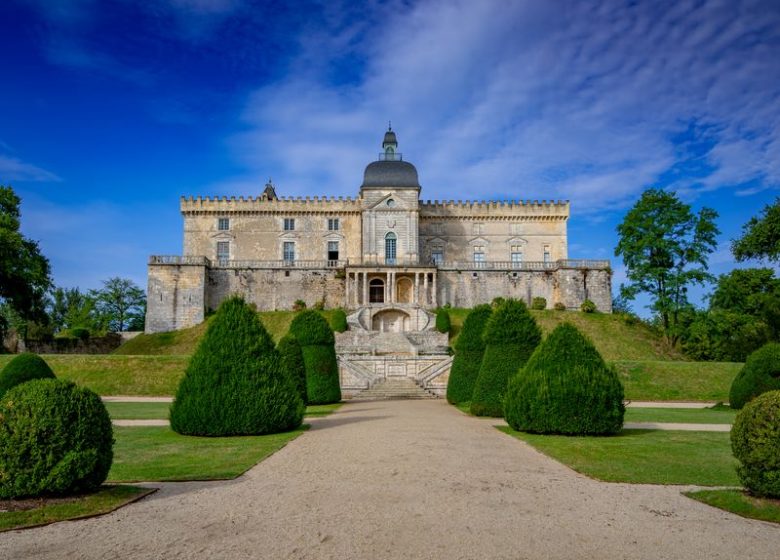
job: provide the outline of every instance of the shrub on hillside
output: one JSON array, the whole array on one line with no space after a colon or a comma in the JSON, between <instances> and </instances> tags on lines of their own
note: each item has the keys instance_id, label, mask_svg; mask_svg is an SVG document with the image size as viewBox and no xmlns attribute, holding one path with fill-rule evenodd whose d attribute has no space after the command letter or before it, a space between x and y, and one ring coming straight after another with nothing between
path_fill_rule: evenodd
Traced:
<instances>
[{"instance_id":1,"label":"shrub on hillside","mask_svg":"<svg viewBox=\"0 0 780 560\"><path fill-rule=\"evenodd\" d=\"M280 364L283 370L293 381L304 404L308 403L307 402L306 374L302 350L296 338L288 333L278 343L277 348L280 358Z\"/></svg>"},{"instance_id":2,"label":"shrub on hillside","mask_svg":"<svg viewBox=\"0 0 780 560\"><path fill-rule=\"evenodd\" d=\"M341 333L346 331L348 327L346 314L345 310L341 308L338 308L333 311L332 318L331 322L332 328L335 332Z\"/></svg>"},{"instance_id":3,"label":"shrub on hillside","mask_svg":"<svg viewBox=\"0 0 780 560\"><path fill-rule=\"evenodd\" d=\"M580 307L582 312L587 313L593 313L597 310L596 306L594 302L588 299L587 299L582 302L582 303Z\"/></svg>"},{"instance_id":4,"label":"shrub on hillside","mask_svg":"<svg viewBox=\"0 0 780 560\"><path fill-rule=\"evenodd\" d=\"M300 343L303 355L307 382L307 404L326 404L339 402L341 398L338 365L335 350L335 341L333 332L327 322L317 311L307 310L299 313L293 320L290 327L290 332Z\"/></svg>"},{"instance_id":5,"label":"shrub on hillside","mask_svg":"<svg viewBox=\"0 0 780 560\"><path fill-rule=\"evenodd\" d=\"M7 391L16 386L25 382L36 379L54 378L55 376L53 372L46 362L40 357L33 353L22 353L13 358L0 372L0 397L2 397Z\"/></svg>"},{"instance_id":6,"label":"shrub on hillside","mask_svg":"<svg viewBox=\"0 0 780 560\"><path fill-rule=\"evenodd\" d=\"M472 396L475 382L479 372L485 349L485 343L483 337L484 328L492 312L491 305L483 304L475 307L471 310L463 323L463 327L455 346L455 355L450 372L446 395L449 403L454 404L470 401Z\"/></svg>"},{"instance_id":7,"label":"shrub on hillside","mask_svg":"<svg viewBox=\"0 0 780 560\"><path fill-rule=\"evenodd\" d=\"M742 483L750 493L761 497L780 498L780 391L775 390L761 394L751 401L737 414L731 432L732 451L735 457L740 463L736 470Z\"/></svg>"},{"instance_id":8,"label":"shrub on hillside","mask_svg":"<svg viewBox=\"0 0 780 560\"><path fill-rule=\"evenodd\" d=\"M296 312L303 310L307 308L307 305L305 301L301 299L298 299L294 301L293 305L292 310Z\"/></svg>"},{"instance_id":9,"label":"shrub on hillside","mask_svg":"<svg viewBox=\"0 0 780 560\"><path fill-rule=\"evenodd\" d=\"M510 426L516 430L538 433L548 433L574 435L600 435L616 433L622 429L624 414L623 387L613 367L607 365L592 343L571 324L563 323L557 327L535 351L526 364L524 369L510 380L504 404L505 417Z\"/></svg>"},{"instance_id":10,"label":"shrub on hillside","mask_svg":"<svg viewBox=\"0 0 780 560\"><path fill-rule=\"evenodd\" d=\"M541 340L541 331L523 302L518 300L508 299L494 310L486 324L483 336L486 346L483 358L474 388L470 410L474 415L499 417L503 416L503 400L509 378L522 368Z\"/></svg>"},{"instance_id":11,"label":"shrub on hillside","mask_svg":"<svg viewBox=\"0 0 780 560\"><path fill-rule=\"evenodd\" d=\"M534 310L544 310L547 306L547 302L546 298L542 297L533 297L531 307Z\"/></svg>"},{"instance_id":12,"label":"shrub on hillside","mask_svg":"<svg viewBox=\"0 0 780 560\"><path fill-rule=\"evenodd\" d=\"M732 383L729 396L730 406L736 409L740 409L752 399L765 392L780 389L780 343L768 343L749 355L746 362Z\"/></svg>"},{"instance_id":13,"label":"shrub on hillside","mask_svg":"<svg viewBox=\"0 0 780 560\"><path fill-rule=\"evenodd\" d=\"M113 438L111 420L99 396L88 389L79 387L71 382L54 379L38 379L13 387L0 401L0 461L0 498L7 499L51 495L65 495L96 490L107 477L113 458Z\"/></svg>"},{"instance_id":14,"label":"shrub on hillside","mask_svg":"<svg viewBox=\"0 0 780 560\"><path fill-rule=\"evenodd\" d=\"M240 297L233 297L222 303L190 360L179 386L170 413L171 428L177 432L188 435L219 436L268 434L289 430L300 426L305 408L292 379L282 368L272 340L254 311Z\"/></svg>"},{"instance_id":15,"label":"shrub on hillside","mask_svg":"<svg viewBox=\"0 0 780 560\"><path fill-rule=\"evenodd\" d=\"M436 311L435 322L435 327L438 332L443 333L449 333L451 329L451 322L449 312L446 308L440 308Z\"/></svg>"},{"instance_id":16,"label":"shrub on hillside","mask_svg":"<svg viewBox=\"0 0 780 560\"><path fill-rule=\"evenodd\" d=\"M554 309L557 311L565 311L566 309L566 305L561 302L556 302L554 305Z\"/></svg>"}]
</instances>

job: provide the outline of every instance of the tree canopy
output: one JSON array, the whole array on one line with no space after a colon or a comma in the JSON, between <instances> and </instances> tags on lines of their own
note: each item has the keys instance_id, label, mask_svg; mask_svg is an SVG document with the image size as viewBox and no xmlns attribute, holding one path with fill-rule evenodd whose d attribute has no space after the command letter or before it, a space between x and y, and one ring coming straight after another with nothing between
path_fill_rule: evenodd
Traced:
<instances>
[{"instance_id":1,"label":"tree canopy","mask_svg":"<svg viewBox=\"0 0 780 560\"><path fill-rule=\"evenodd\" d=\"M622 256L625 264L628 283L621 286L621 295L628 300L633 300L639 292L648 293L652 299L651 309L658 314L667 339L673 346L681 335L678 328L680 312L689 306L687 295L688 287L693 284L702 284L712 280L712 275L708 273L707 258L716 246L716 236L720 233L715 224L717 213L709 208L702 208L697 215L693 213L690 206L680 201L675 193L653 188L646 190L618 226L619 242L615 250L615 256Z\"/></svg>"},{"instance_id":2,"label":"tree canopy","mask_svg":"<svg viewBox=\"0 0 780 560\"><path fill-rule=\"evenodd\" d=\"M732 251L737 261L744 261L750 259L765 259L775 262L780 262L780 198L777 198L773 204L765 206L761 213L760 217L753 217L743 226L741 238L732 241Z\"/></svg>"},{"instance_id":3,"label":"tree canopy","mask_svg":"<svg viewBox=\"0 0 780 560\"><path fill-rule=\"evenodd\" d=\"M0 186L0 299L8 303L14 311L24 319L33 320L45 320L44 297L51 284L50 269L49 262L41 253L37 242L29 240L20 233L20 199L9 186Z\"/></svg>"},{"instance_id":4,"label":"tree canopy","mask_svg":"<svg viewBox=\"0 0 780 560\"><path fill-rule=\"evenodd\" d=\"M103 281L103 288L89 293L95 300L98 313L106 319L109 329L113 331L136 330L142 330L145 311L146 301L145 292L129 279L113 277Z\"/></svg>"}]
</instances>

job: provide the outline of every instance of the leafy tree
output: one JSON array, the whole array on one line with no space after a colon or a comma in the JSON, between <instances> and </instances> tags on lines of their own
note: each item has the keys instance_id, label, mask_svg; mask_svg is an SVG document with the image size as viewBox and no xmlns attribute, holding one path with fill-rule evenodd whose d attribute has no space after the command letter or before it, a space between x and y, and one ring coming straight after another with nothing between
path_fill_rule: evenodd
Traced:
<instances>
[{"instance_id":1,"label":"leafy tree","mask_svg":"<svg viewBox=\"0 0 780 560\"><path fill-rule=\"evenodd\" d=\"M727 274L720 275L714 292L710 301L711 308L715 308L740 312L752 315L761 315L765 307L767 296L780 296L780 279L774 278L774 270L767 268L750 268L746 269L736 269Z\"/></svg>"},{"instance_id":2,"label":"leafy tree","mask_svg":"<svg viewBox=\"0 0 780 560\"><path fill-rule=\"evenodd\" d=\"M106 318L109 329L117 332L126 330L132 322L136 327L142 319L145 311L145 304L146 300L145 293L131 280L117 277L113 277L103 281L103 289L90 291L90 296L94 298L98 312Z\"/></svg>"},{"instance_id":3,"label":"leafy tree","mask_svg":"<svg viewBox=\"0 0 780 560\"><path fill-rule=\"evenodd\" d=\"M690 284L704 284L713 278L707 271L707 258L716 246L716 237L719 232L714 222L718 214L710 208L702 208L696 216L692 213L690 206L681 202L673 192L665 192L660 189L648 189L642 195L639 201L631 208L618 228L619 241L614 254L623 258L629 283L621 286L621 295L628 300L633 300L639 292L648 293L652 299L651 309L659 316L664 334L671 345L676 345L681 335L678 323L680 312L688 306L687 291Z\"/></svg>"},{"instance_id":4,"label":"leafy tree","mask_svg":"<svg viewBox=\"0 0 780 560\"><path fill-rule=\"evenodd\" d=\"M25 238L19 231L20 225L20 199L9 186L0 186L0 301L6 301L23 319L45 322L44 297L51 284L49 261L41 254L38 243Z\"/></svg>"},{"instance_id":5,"label":"leafy tree","mask_svg":"<svg viewBox=\"0 0 780 560\"><path fill-rule=\"evenodd\" d=\"M57 332L67 329L82 328L92 330L100 330L101 324L100 317L97 312L95 299L91 295L82 292L77 288L66 288L58 287L52 290L47 300L47 311L52 325Z\"/></svg>"},{"instance_id":6,"label":"leafy tree","mask_svg":"<svg viewBox=\"0 0 780 560\"><path fill-rule=\"evenodd\" d=\"M744 261L750 259L765 259L775 262L780 262L780 198L777 198L773 204L765 206L760 217L753 217L742 228L742 236L736 240L732 240L732 251L737 261Z\"/></svg>"}]
</instances>

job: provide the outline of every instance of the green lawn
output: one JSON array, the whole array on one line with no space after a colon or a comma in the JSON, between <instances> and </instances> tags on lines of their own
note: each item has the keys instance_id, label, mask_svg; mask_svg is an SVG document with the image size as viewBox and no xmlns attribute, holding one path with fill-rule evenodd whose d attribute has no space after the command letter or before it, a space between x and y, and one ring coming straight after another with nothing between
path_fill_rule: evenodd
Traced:
<instances>
[{"instance_id":1,"label":"green lawn","mask_svg":"<svg viewBox=\"0 0 780 560\"><path fill-rule=\"evenodd\" d=\"M115 444L113 465L109 474L110 482L209 480L235 478L303 433L306 427L285 433L262 436L222 437L216 438L187 436L179 435L167 427L114 427Z\"/></svg>"},{"instance_id":2,"label":"green lawn","mask_svg":"<svg viewBox=\"0 0 780 560\"><path fill-rule=\"evenodd\" d=\"M780 523L780 500L751 497L741 490L731 489L721 489L719 490L706 490L683 493L688 497L704 503L730 512L744 517L777 523Z\"/></svg>"},{"instance_id":3,"label":"green lawn","mask_svg":"<svg viewBox=\"0 0 780 560\"><path fill-rule=\"evenodd\" d=\"M686 362L656 361L614 361L625 390L625 397L630 400L695 401L727 402L730 385L743 364L727 362Z\"/></svg>"},{"instance_id":4,"label":"green lawn","mask_svg":"<svg viewBox=\"0 0 780 560\"><path fill-rule=\"evenodd\" d=\"M60 521L94 516L111 512L154 491L153 489L130 486L119 486L107 485L92 494L64 498L27 500L26 503L33 502L34 507L28 509L0 512L0 531L4 531L48 524ZM0 501L0 507L5 507L4 501ZM17 503L12 505L19 507Z\"/></svg>"},{"instance_id":5,"label":"green lawn","mask_svg":"<svg viewBox=\"0 0 780 560\"><path fill-rule=\"evenodd\" d=\"M170 403L144 403L122 402L107 402L105 405L112 419L167 419L169 414ZM311 417L326 416L339 408L341 403L336 404L322 405L313 405L306 408L306 417Z\"/></svg>"},{"instance_id":6,"label":"green lawn","mask_svg":"<svg viewBox=\"0 0 780 560\"><path fill-rule=\"evenodd\" d=\"M736 415L736 411L724 406L720 406L716 408L695 409L638 408L627 408L624 420L626 422L645 422L711 424L732 424Z\"/></svg>"},{"instance_id":7,"label":"green lawn","mask_svg":"<svg viewBox=\"0 0 780 560\"><path fill-rule=\"evenodd\" d=\"M661 484L686 484L706 486L740 486L735 470L736 462L732 455L728 433L639 430L625 430L618 435L607 437L576 437L528 434L515 431L508 427L497 427L502 431L528 443L538 450L575 470L593 478L613 482Z\"/></svg>"}]
</instances>

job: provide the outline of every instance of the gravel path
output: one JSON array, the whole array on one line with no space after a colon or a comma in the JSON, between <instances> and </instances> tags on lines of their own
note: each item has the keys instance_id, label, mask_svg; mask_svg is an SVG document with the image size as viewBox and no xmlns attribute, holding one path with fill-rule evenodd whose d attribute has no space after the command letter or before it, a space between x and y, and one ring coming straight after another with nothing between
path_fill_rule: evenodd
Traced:
<instances>
[{"instance_id":1,"label":"gravel path","mask_svg":"<svg viewBox=\"0 0 780 560\"><path fill-rule=\"evenodd\" d=\"M0 534L0 559L37 558L200 558L423 559L608 559L612 558L777 559L780 548L780 528L767 523L746 520L682 497L678 487L600 483L586 478L534 451L531 447L494 429L489 422L468 417L441 401L382 401L347 404L329 417L309 420L313 428L234 482L164 484L153 496L106 516L82 521L61 523L38 529Z\"/></svg>"}]
</instances>

